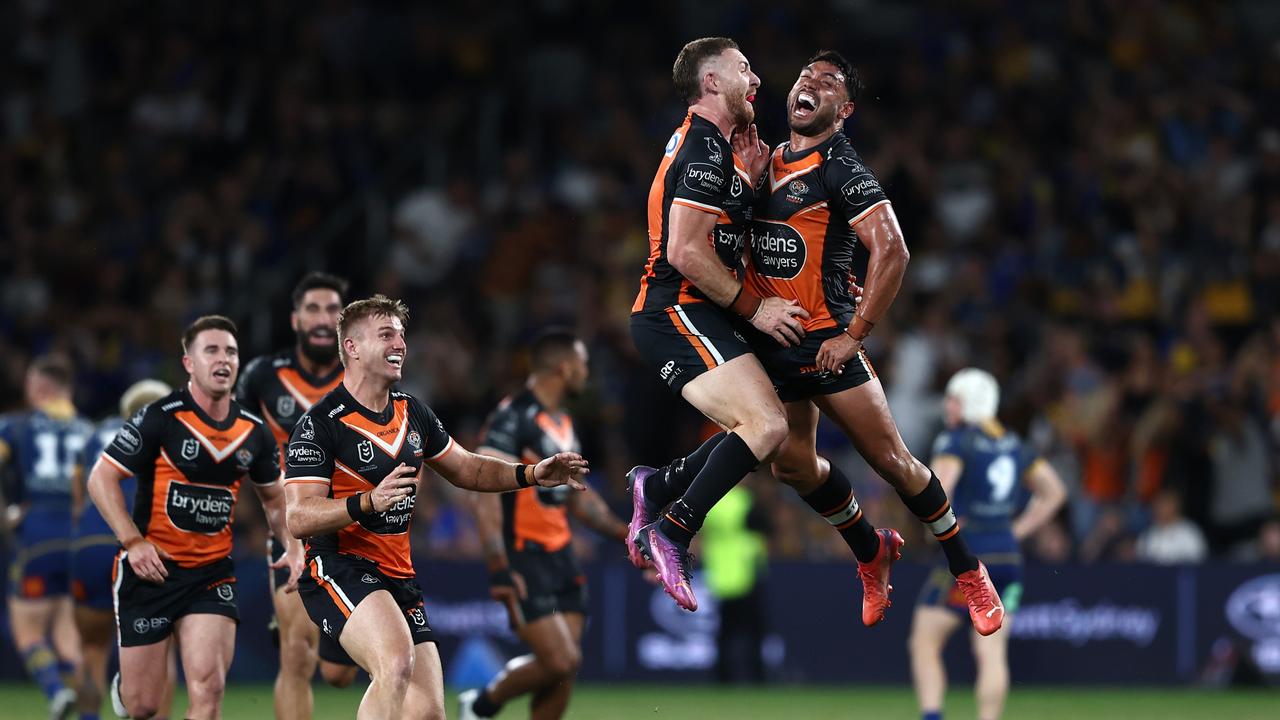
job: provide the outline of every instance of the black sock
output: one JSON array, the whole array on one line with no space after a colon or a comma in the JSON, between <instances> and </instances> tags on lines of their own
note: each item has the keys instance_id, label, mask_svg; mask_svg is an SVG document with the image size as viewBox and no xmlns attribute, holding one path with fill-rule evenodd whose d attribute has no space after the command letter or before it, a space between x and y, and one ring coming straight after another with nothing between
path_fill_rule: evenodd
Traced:
<instances>
[{"instance_id":1,"label":"black sock","mask_svg":"<svg viewBox=\"0 0 1280 720\"><path fill-rule=\"evenodd\" d=\"M472 707L473 712L480 717L491 717L497 714L501 710L502 705L494 701L490 696L486 687L478 696Z\"/></svg>"},{"instance_id":2,"label":"black sock","mask_svg":"<svg viewBox=\"0 0 1280 720\"><path fill-rule=\"evenodd\" d=\"M672 500L681 496L705 465L712 452L728 434L722 431L708 439L697 449L686 457L677 459L664 468L650 476L646 481L646 496L654 502L656 506L664 506Z\"/></svg>"},{"instance_id":3,"label":"black sock","mask_svg":"<svg viewBox=\"0 0 1280 720\"><path fill-rule=\"evenodd\" d=\"M684 493L660 520L659 528L667 537L686 546L701 526L711 508L749 473L757 467L759 461L744 441L737 434L729 433L716 446L700 471Z\"/></svg>"},{"instance_id":4,"label":"black sock","mask_svg":"<svg viewBox=\"0 0 1280 720\"><path fill-rule=\"evenodd\" d=\"M946 556L951 573L956 576L968 571L978 569L978 559L968 548L959 531L957 520L938 478L931 473L931 478L927 487L920 493L910 498L900 495L907 508L925 524L939 542Z\"/></svg>"},{"instance_id":5,"label":"black sock","mask_svg":"<svg viewBox=\"0 0 1280 720\"><path fill-rule=\"evenodd\" d=\"M836 529L851 549L858 561L864 563L872 561L879 550L880 540L873 526L866 518L854 496L850 482L835 465L831 464L828 480L820 487L802 499Z\"/></svg>"}]
</instances>

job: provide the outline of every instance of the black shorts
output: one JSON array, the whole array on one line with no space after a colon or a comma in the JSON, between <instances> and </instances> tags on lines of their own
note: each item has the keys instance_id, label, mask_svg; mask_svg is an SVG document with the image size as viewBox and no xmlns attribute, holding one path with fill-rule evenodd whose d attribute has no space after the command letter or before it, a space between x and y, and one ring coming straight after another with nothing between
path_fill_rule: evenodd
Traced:
<instances>
[{"instance_id":1,"label":"black shorts","mask_svg":"<svg viewBox=\"0 0 1280 720\"><path fill-rule=\"evenodd\" d=\"M785 403L807 400L816 396L834 394L863 385L877 375L863 350L845 365L843 373L838 375L827 371L819 371L816 365L816 356L823 342L842 333L841 328L829 328L808 332L799 346L784 347L771 337L748 326L740 328L748 339L752 350L764 367L780 398Z\"/></svg>"},{"instance_id":2,"label":"black shorts","mask_svg":"<svg viewBox=\"0 0 1280 720\"><path fill-rule=\"evenodd\" d=\"M519 573L525 581L527 597L520 603L525 622L529 622L556 613L576 612L586 615L588 607L586 577L572 552L571 546L552 552L536 550L508 551L510 568Z\"/></svg>"},{"instance_id":3,"label":"black shorts","mask_svg":"<svg viewBox=\"0 0 1280 720\"><path fill-rule=\"evenodd\" d=\"M195 614L221 615L239 622L233 561L228 557L200 567L184 568L171 561L164 561L169 576L160 584L146 582L137 577L127 559L127 553L122 550L117 554L113 579L113 589L119 644L123 647L150 645L162 641L172 634L175 623L183 616Z\"/></svg>"},{"instance_id":4,"label":"black shorts","mask_svg":"<svg viewBox=\"0 0 1280 720\"><path fill-rule=\"evenodd\" d=\"M630 324L633 341L641 356L661 380L678 396L686 384L702 374L737 357L752 352L744 337L735 327L729 312L705 301L672 306L661 311L646 311L632 314Z\"/></svg>"},{"instance_id":5,"label":"black shorts","mask_svg":"<svg viewBox=\"0 0 1280 720\"><path fill-rule=\"evenodd\" d=\"M299 583L299 593L310 618L321 630L320 655L323 659L346 664L355 664L340 645L339 640L348 618L365 598L380 590L388 591L402 610L404 620L410 631L415 645L435 641L434 633L429 625L420 588L413 578L392 578L380 572L375 563L360 557L337 553L309 554L306 568Z\"/></svg>"}]
</instances>

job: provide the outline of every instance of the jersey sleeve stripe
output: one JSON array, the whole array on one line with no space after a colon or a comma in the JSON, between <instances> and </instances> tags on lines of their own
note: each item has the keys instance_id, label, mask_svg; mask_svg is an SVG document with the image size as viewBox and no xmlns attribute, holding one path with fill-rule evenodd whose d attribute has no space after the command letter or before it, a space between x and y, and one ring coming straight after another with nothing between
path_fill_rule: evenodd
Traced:
<instances>
[{"instance_id":1,"label":"jersey sleeve stripe","mask_svg":"<svg viewBox=\"0 0 1280 720\"><path fill-rule=\"evenodd\" d=\"M302 476L300 477L290 478L285 481L285 485L297 483L316 484L328 485L332 483L330 479L316 476Z\"/></svg>"},{"instance_id":2,"label":"jersey sleeve stripe","mask_svg":"<svg viewBox=\"0 0 1280 720\"><path fill-rule=\"evenodd\" d=\"M683 198L673 198L670 202L674 205L680 205L711 214L718 215L722 214L723 210L716 206L701 203Z\"/></svg>"},{"instance_id":3,"label":"jersey sleeve stripe","mask_svg":"<svg viewBox=\"0 0 1280 720\"><path fill-rule=\"evenodd\" d=\"M456 444L453 438L450 436L447 445L441 450L434 455L433 455L425 459L428 461L433 461L441 458L450 452L455 448Z\"/></svg>"},{"instance_id":4,"label":"jersey sleeve stripe","mask_svg":"<svg viewBox=\"0 0 1280 720\"><path fill-rule=\"evenodd\" d=\"M871 205L849 221L849 225L855 225L868 216L868 214L877 208L890 202L888 199L884 199Z\"/></svg>"},{"instance_id":5,"label":"jersey sleeve stripe","mask_svg":"<svg viewBox=\"0 0 1280 720\"><path fill-rule=\"evenodd\" d=\"M101 457L108 461L118 469L130 476L136 475L135 471L127 467L107 453L102 453Z\"/></svg>"}]
</instances>

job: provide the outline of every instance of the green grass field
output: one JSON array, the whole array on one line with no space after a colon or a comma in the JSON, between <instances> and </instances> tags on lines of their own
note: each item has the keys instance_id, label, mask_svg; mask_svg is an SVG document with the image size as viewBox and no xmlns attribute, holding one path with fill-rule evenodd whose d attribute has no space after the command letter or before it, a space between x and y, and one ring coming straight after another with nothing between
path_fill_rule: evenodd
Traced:
<instances>
[{"instance_id":1,"label":"green grass field","mask_svg":"<svg viewBox=\"0 0 1280 720\"><path fill-rule=\"evenodd\" d=\"M775 686L760 688L738 688L647 686L608 687L595 685L580 687L566 717L578 720L630 720L635 719L692 720L771 718L794 720L853 718L911 719L918 717L909 690L904 687L819 687ZM1012 720L1274 720L1280 717L1280 691L1210 691L1154 688L1112 689L1015 687L1004 717ZM272 717L271 687L264 685L243 685L230 688L223 713L228 720ZM46 710L42 695L31 685L0 685L0 717L18 719L45 717ZM316 720L353 718L361 691L354 689L343 691L316 687ZM948 697L948 720L974 719L973 697L970 692L957 691ZM524 705L515 702L498 717L514 719L528 716ZM450 718L456 715L455 697L451 692L446 700ZM180 697L175 709L181 710L184 700Z\"/></svg>"}]
</instances>

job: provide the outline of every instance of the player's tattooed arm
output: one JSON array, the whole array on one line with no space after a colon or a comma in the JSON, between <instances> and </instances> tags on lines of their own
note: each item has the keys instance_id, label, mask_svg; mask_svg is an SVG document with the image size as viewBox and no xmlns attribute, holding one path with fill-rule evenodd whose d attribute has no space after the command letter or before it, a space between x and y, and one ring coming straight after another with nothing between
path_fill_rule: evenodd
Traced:
<instances>
[{"instance_id":1,"label":"player's tattooed arm","mask_svg":"<svg viewBox=\"0 0 1280 720\"><path fill-rule=\"evenodd\" d=\"M621 540L625 540L628 529L627 524L611 511L604 499L593 489L588 487L585 492L573 495L569 498L568 508L575 518L596 532L604 536Z\"/></svg>"},{"instance_id":2,"label":"player's tattooed arm","mask_svg":"<svg viewBox=\"0 0 1280 720\"><path fill-rule=\"evenodd\" d=\"M508 560L502 530L503 516L502 501L497 495L490 493L475 493L469 497L475 515L481 543L486 564L491 573L507 568ZM518 458L490 446L481 446L476 453L515 464Z\"/></svg>"}]
</instances>

